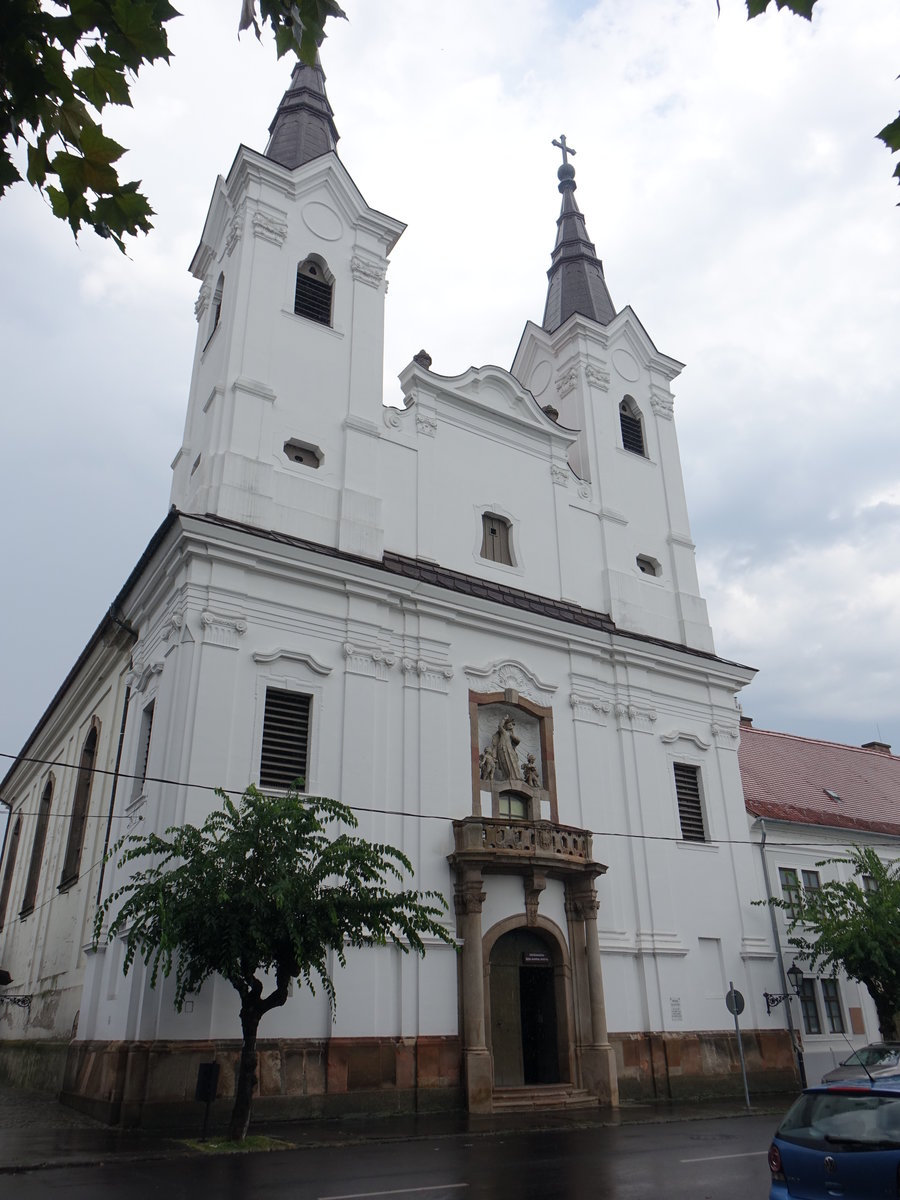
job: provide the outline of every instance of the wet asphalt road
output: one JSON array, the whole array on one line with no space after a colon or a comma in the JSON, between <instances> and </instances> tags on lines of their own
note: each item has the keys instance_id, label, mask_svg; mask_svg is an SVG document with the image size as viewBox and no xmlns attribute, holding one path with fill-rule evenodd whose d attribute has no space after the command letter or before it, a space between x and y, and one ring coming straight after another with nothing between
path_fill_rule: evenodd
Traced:
<instances>
[{"instance_id":1,"label":"wet asphalt road","mask_svg":"<svg viewBox=\"0 0 900 1200\"><path fill-rule=\"evenodd\" d=\"M386 1143L133 1163L110 1161L103 1166L76 1168L63 1167L5 1176L2 1191L19 1200L103 1200L114 1197L126 1200L287 1200L569 1200L764 1200L768 1193L766 1154L776 1118L759 1115L735 1118L475 1137L456 1136L402 1143Z\"/></svg>"}]
</instances>

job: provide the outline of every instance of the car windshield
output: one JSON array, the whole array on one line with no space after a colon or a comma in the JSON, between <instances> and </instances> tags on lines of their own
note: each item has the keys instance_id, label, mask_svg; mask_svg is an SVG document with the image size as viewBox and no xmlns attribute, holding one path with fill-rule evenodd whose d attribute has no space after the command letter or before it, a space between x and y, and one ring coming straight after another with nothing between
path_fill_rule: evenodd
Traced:
<instances>
[{"instance_id":1,"label":"car windshield","mask_svg":"<svg viewBox=\"0 0 900 1200\"><path fill-rule=\"evenodd\" d=\"M869 1146L900 1148L900 1096L877 1095L870 1092L829 1091L805 1093L791 1107L778 1130L778 1136L786 1140L815 1145L822 1149L826 1144L841 1143L862 1148Z\"/></svg>"},{"instance_id":2,"label":"car windshield","mask_svg":"<svg viewBox=\"0 0 900 1200\"><path fill-rule=\"evenodd\" d=\"M869 1068L879 1066L895 1065L900 1057L897 1049L885 1046L867 1046L851 1055L842 1065L847 1066L857 1066L861 1065Z\"/></svg>"}]
</instances>

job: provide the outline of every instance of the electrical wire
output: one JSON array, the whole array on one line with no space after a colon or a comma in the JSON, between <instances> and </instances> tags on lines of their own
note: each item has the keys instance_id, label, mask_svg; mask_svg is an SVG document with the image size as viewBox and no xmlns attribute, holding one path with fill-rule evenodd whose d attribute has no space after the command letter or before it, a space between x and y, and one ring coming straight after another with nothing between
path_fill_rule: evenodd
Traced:
<instances>
[{"instance_id":1,"label":"electrical wire","mask_svg":"<svg viewBox=\"0 0 900 1200\"><path fill-rule=\"evenodd\" d=\"M186 788L238 797L243 795L245 788L230 788L148 775L143 776L119 770L118 777L125 780L141 779L142 783ZM375 815L393 816L411 820L435 820L443 822L463 819L456 815L414 812L353 804L347 804L351 811ZM637 841L685 844L686 839L680 836L588 829L587 833L596 838L614 838ZM37 765L78 770L88 769L92 774L115 776L115 771L99 767L83 768L64 761L14 755L0 751L0 757ZM758 846L758 839L748 838L710 838L696 845L716 846L741 845ZM779 842L777 847L785 849L828 850L821 842L805 841ZM900 838L885 834L886 841L866 841L869 846L897 849ZM108 820L108 813L85 813L85 819ZM70 812L50 812L49 817L61 820L70 818ZM16 816L35 816L40 815L32 810L15 809ZM132 814L120 813L113 816L119 821L132 819ZM855 830L860 834L868 834L867 830ZM832 829L839 829L844 827L822 827ZM5 804L10 805L4 798L0 798Z\"/></svg>"}]
</instances>

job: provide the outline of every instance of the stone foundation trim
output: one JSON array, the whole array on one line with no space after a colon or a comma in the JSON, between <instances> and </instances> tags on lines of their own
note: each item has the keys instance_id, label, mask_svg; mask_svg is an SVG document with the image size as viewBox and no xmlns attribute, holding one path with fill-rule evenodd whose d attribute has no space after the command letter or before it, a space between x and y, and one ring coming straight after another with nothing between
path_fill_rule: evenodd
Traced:
<instances>
[{"instance_id":1,"label":"stone foundation trim","mask_svg":"<svg viewBox=\"0 0 900 1200\"><path fill-rule=\"evenodd\" d=\"M460 1101L460 1045L457 1036L412 1038L259 1039L258 1089L254 1101L254 1113L274 1118L374 1112L414 1112L457 1108ZM214 1113L230 1111L240 1054L240 1041L73 1042L69 1047L60 1100L106 1123L127 1128L145 1127L164 1128L195 1119L200 1107L194 1100L198 1066L205 1062L218 1062L220 1073Z\"/></svg>"},{"instance_id":2,"label":"stone foundation trim","mask_svg":"<svg viewBox=\"0 0 900 1200\"><path fill-rule=\"evenodd\" d=\"M739 1096L744 1094L736 1034L724 1030L679 1033L612 1033L609 1038L616 1060L619 1093L622 1099L633 1101L664 1100L690 1100L721 1096ZM750 1094L797 1091L800 1085L789 1034L786 1030L741 1029Z\"/></svg>"}]
</instances>

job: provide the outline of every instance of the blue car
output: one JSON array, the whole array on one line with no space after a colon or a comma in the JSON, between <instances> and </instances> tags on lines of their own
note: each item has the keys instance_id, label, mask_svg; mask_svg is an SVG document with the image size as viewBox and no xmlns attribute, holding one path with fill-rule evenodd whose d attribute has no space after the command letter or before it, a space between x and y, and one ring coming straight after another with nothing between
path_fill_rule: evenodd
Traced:
<instances>
[{"instance_id":1,"label":"blue car","mask_svg":"<svg viewBox=\"0 0 900 1200\"><path fill-rule=\"evenodd\" d=\"M778 1128L769 1151L771 1178L770 1200L883 1200L900 1197L900 1075L852 1080L806 1089L791 1107Z\"/></svg>"}]
</instances>

